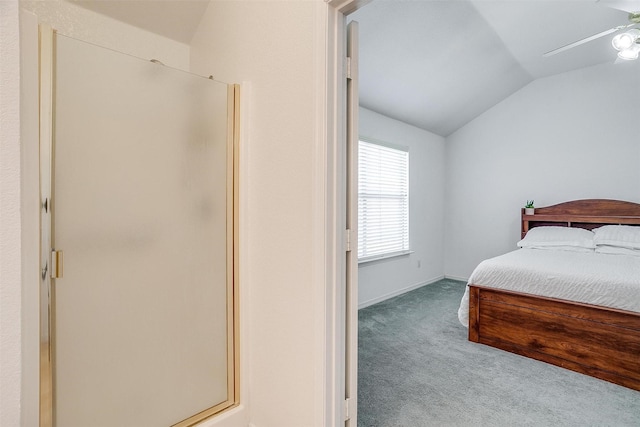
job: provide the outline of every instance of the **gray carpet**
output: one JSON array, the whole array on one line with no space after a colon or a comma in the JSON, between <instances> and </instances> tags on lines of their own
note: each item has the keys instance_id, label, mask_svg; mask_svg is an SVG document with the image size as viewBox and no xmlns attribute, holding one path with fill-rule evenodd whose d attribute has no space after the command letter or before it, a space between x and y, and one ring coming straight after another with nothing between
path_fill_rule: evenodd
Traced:
<instances>
[{"instance_id":1,"label":"gray carpet","mask_svg":"<svg viewBox=\"0 0 640 427\"><path fill-rule=\"evenodd\" d=\"M358 427L479 426L640 426L640 392L629 389L544 363L478 344L467 342L467 329L458 322L457 310L466 285L462 282L445 279L359 311Z\"/></svg>"}]
</instances>

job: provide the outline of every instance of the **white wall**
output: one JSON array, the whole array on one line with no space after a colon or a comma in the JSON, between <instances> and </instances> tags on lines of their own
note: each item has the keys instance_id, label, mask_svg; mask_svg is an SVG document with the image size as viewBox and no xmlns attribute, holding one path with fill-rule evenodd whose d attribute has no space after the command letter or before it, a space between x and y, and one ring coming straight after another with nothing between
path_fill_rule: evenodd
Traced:
<instances>
[{"instance_id":1,"label":"white wall","mask_svg":"<svg viewBox=\"0 0 640 427\"><path fill-rule=\"evenodd\" d=\"M318 239L317 229L323 210L323 192L319 193L325 178L317 173L322 136L319 129L325 77L320 71L324 65L325 3L317 0L303 2L257 1L236 2L216 1L211 3L192 42L191 71L202 74L213 74L218 80L243 84L242 91L250 90L242 99L243 114L240 167L240 190L241 310L246 319L241 351L248 364L241 373L248 386L241 390L243 403L249 399L250 422L257 427L322 426L324 364L324 304L322 299L324 270L316 267L315 260L323 260L324 241ZM232 418L226 425L234 425Z\"/></svg>"},{"instance_id":2,"label":"white wall","mask_svg":"<svg viewBox=\"0 0 640 427\"><path fill-rule=\"evenodd\" d=\"M360 108L359 127L361 137L392 143L409 148L410 224L410 245L412 254L359 264L359 307L364 307L439 279L443 277L444 259L443 249L444 239L444 181L445 141L443 137L390 118L367 109Z\"/></svg>"},{"instance_id":3,"label":"white wall","mask_svg":"<svg viewBox=\"0 0 640 427\"><path fill-rule=\"evenodd\" d=\"M447 138L446 167L446 247L445 272L447 276L466 279L481 260L515 249L520 236L520 209L527 199L535 199L536 206L545 206L576 199L593 198L619 199L640 202L640 148L637 126L640 109L640 62L619 64L605 64L536 80L480 116Z\"/></svg>"}]
</instances>

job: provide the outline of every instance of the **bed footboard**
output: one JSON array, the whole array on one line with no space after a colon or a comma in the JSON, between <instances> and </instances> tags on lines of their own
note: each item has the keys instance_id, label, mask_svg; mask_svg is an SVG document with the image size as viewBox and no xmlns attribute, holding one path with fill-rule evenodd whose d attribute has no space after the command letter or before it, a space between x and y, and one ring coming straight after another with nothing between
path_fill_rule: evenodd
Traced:
<instances>
[{"instance_id":1,"label":"bed footboard","mask_svg":"<svg viewBox=\"0 0 640 427\"><path fill-rule=\"evenodd\" d=\"M469 305L469 340L542 361L640 391L640 314L602 307L490 288L470 284Z\"/></svg>"}]
</instances>

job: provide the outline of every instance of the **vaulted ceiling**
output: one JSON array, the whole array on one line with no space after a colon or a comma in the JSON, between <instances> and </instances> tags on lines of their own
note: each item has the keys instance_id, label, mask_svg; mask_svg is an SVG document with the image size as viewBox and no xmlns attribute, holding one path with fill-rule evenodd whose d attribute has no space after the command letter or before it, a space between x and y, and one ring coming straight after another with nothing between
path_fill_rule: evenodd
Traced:
<instances>
[{"instance_id":1,"label":"vaulted ceiling","mask_svg":"<svg viewBox=\"0 0 640 427\"><path fill-rule=\"evenodd\" d=\"M347 18L360 22L360 103L363 107L443 136L447 136L535 79L615 60L616 53L611 46L612 34L549 57L542 57L543 53L611 28L628 23L628 10L640 10L640 0L374 0ZM189 44L210 0L68 0L73 3L147 30L184 43ZM639 60L622 62L618 67L640 67Z\"/></svg>"},{"instance_id":2,"label":"vaulted ceiling","mask_svg":"<svg viewBox=\"0 0 640 427\"><path fill-rule=\"evenodd\" d=\"M612 34L549 57L543 57L543 53L611 28L628 23L628 13L611 7L640 8L640 0L600 0L451 0L447 1L425 0L408 1L390 0L376 0L348 17L359 22L360 31L360 103L363 107L441 135L446 136L535 79L615 60L616 54L611 45ZM640 60L621 63L619 67L640 67Z\"/></svg>"}]
</instances>

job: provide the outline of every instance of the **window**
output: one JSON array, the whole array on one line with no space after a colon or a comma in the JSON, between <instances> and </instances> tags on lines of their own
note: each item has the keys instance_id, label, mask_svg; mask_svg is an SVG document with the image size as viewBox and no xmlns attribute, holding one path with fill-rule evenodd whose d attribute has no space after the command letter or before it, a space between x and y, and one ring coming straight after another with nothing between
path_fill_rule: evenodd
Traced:
<instances>
[{"instance_id":1,"label":"window","mask_svg":"<svg viewBox=\"0 0 640 427\"><path fill-rule=\"evenodd\" d=\"M358 209L358 256L359 262L403 254L409 252L409 187L408 180L409 154L407 149L391 148L385 145L359 140Z\"/></svg>"}]
</instances>

